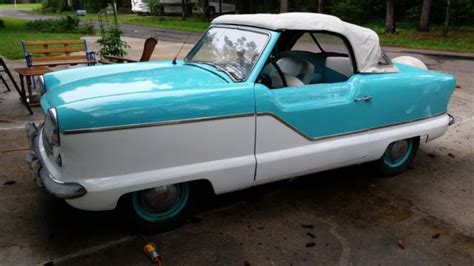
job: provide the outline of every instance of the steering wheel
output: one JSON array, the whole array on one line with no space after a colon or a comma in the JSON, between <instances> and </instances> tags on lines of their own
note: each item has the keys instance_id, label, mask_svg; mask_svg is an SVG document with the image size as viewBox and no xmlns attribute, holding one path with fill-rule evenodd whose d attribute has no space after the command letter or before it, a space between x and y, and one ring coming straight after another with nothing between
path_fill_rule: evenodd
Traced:
<instances>
[{"instance_id":1,"label":"steering wheel","mask_svg":"<svg viewBox=\"0 0 474 266\"><path fill-rule=\"evenodd\" d=\"M281 79L283 87L287 87L287 81L282 70L281 69L273 58L270 58L269 62L265 65L264 70L270 64L275 68L277 72ZM267 73L261 73L259 78L260 78L262 84L266 85L267 87L271 88L273 87L272 80L271 76Z\"/></svg>"},{"instance_id":2,"label":"steering wheel","mask_svg":"<svg viewBox=\"0 0 474 266\"><path fill-rule=\"evenodd\" d=\"M275 68L280 76L280 77L282 81L283 87L288 87L286 79L283 72L276 62L277 61L271 58L270 61L270 62Z\"/></svg>"}]
</instances>

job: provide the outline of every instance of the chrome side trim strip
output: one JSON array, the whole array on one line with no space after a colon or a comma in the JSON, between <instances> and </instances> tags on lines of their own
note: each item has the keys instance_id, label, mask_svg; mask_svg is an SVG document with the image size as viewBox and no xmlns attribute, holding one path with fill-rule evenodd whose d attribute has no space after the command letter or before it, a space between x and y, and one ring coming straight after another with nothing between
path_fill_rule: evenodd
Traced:
<instances>
[{"instance_id":1,"label":"chrome side trim strip","mask_svg":"<svg viewBox=\"0 0 474 266\"><path fill-rule=\"evenodd\" d=\"M137 124L125 125L121 126L99 127L94 128L82 129L67 130L63 132L64 135L81 134L86 133L101 132L119 130L133 129L135 128L152 127L163 126L181 124L197 122L202 122L216 120L228 119L246 117L250 117L256 115L253 113L243 113L245 114L228 115L218 116L204 117L187 119L156 122Z\"/></svg>"},{"instance_id":2,"label":"chrome side trim strip","mask_svg":"<svg viewBox=\"0 0 474 266\"><path fill-rule=\"evenodd\" d=\"M136 128L151 127L163 126L181 124L199 122L203 122L217 120L247 117L255 116L255 113L243 113L245 114L230 115L206 117L200 118L177 120L139 124L126 125L122 126L100 127L95 128L71 130L63 132L64 135L80 134L84 133L103 132L108 131L132 129ZM316 141L324 139L339 137L354 134L400 125L406 124L428 119L447 114L445 112L426 117L421 118L388 125L359 130L335 134L319 137L312 138L285 121L285 120L274 114L269 112L256 113L256 116L269 116L277 120L304 138L310 141Z\"/></svg>"},{"instance_id":3,"label":"chrome side trim strip","mask_svg":"<svg viewBox=\"0 0 474 266\"><path fill-rule=\"evenodd\" d=\"M268 113L264 112L266 113L258 113L257 116L270 116L276 119L280 122L285 125L289 128L297 133L301 136L310 141L316 141L331 138L339 137L354 134L360 133L368 131L376 130L384 128L406 124L415 122L428 119L446 114L446 112L445 112L427 117L396 123L382 126L358 130L347 132L335 134L319 137L315 137L313 138L307 135L285 121L281 118L277 116L272 113Z\"/></svg>"},{"instance_id":4,"label":"chrome side trim strip","mask_svg":"<svg viewBox=\"0 0 474 266\"><path fill-rule=\"evenodd\" d=\"M314 138L307 135L278 116L272 113L266 112L264 113L258 113L257 116L269 116L277 120L299 135L307 140L312 141L316 141L324 139L337 137L352 134L360 133L366 131L370 129L366 129L348 132L330 135L319 137L314 137Z\"/></svg>"}]
</instances>

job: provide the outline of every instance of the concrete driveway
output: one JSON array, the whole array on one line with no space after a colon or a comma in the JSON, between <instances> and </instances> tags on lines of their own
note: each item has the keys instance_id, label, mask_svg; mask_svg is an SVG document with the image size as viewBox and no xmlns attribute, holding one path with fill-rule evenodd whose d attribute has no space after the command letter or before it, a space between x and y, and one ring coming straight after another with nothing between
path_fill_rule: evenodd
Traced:
<instances>
[{"instance_id":1,"label":"concrete driveway","mask_svg":"<svg viewBox=\"0 0 474 266\"><path fill-rule=\"evenodd\" d=\"M432 265L473 265L474 261L474 141L474 92L473 61L438 57L419 56L433 69L456 73L458 85L448 109L458 120L443 138L422 145L411 170L395 178L382 179L372 175L367 166L356 166L299 178L291 182L285 181L214 198L211 203L185 226L172 232L148 237L156 242L167 265L313 265L317 264L402 265L409 264ZM11 127L8 120L1 119L0 150L11 150L0 154L0 265L24 265L48 263L74 265L90 264L95 265L108 264L149 265L142 252L143 242L141 237L127 235L114 212L85 212L73 209L60 200L55 199L37 189L23 160L25 151L10 151L27 146L22 130Z\"/></svg>"}]
</instances>

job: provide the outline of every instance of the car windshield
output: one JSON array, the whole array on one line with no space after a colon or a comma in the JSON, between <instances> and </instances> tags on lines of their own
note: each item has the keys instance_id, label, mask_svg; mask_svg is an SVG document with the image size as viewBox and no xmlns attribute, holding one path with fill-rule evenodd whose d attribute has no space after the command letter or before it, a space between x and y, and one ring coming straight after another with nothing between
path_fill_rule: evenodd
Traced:
<instances>
[{"instance_id":1,"label":"car windshield","mask_svg":"<svg viewBox=\"0 0 474 266\"><path fill-rule=\"evenodd\" d=\"M186 57L185 62L188 64L204 64L213 66L218 70L224 72L235 80L240 81L246 80L261 54L269 38L268 34L242 29L219 27L211 27Z\"/></svg>"}]
</instances>

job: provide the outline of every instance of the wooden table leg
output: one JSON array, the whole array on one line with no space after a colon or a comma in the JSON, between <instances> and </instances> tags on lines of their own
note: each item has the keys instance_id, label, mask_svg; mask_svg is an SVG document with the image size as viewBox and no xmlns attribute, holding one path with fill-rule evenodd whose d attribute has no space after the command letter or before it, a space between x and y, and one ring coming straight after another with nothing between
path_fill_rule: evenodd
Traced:
<instances>
[{"instance_id":1,"label":"wooden table leg","mask_svg":"<svg viewBox=\"0 0 474 266\"><path fill-rule=\"evenodd\" d=\"M21 101L25 105L28 110L31 116L33 113L33 112L27 100L25 91L24 82L24 76L20 74L19 73L20 81L21 88L19 92Z\"/></svg>"},{"instance_id":2,"label":"wooden table leg","mask_svg":"<svg viewBox=\"0 0 474 266\"><path fill-rule=\"evenodd\" d=\"M27 91L25 91L25 95L28 102L29 103L31 104L32 87L31 79L33 78L30 76L29 76L27 77L26 78L26 87Z\"/></svg>"}]
</instances>

